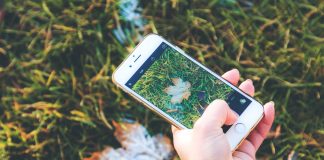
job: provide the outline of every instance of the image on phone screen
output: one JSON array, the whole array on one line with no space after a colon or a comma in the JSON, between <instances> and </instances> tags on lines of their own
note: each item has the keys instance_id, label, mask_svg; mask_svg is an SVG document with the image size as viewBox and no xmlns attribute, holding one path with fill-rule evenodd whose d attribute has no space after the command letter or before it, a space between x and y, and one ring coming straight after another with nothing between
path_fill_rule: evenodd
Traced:
<instances>
[{"instance_id":1,"label":"image on phone screen","mask_svg":"<svg viewBox=\"0 0 324 160\"><path fill-rule=\"evenodd\" d=\"M233 111L240 115L247 107L251 103L250 99L238 92L228 85L177 51L170 46L163 42L159 46L144 63L126 83L126 86L153 104L174 119L183 125L188 128L192 128L194 123L203 113L205 109L210 103L216 99L221 99L226 101ZM224 132L228 130L229 126L223 126Z\"/></svg>"}]
</instances>

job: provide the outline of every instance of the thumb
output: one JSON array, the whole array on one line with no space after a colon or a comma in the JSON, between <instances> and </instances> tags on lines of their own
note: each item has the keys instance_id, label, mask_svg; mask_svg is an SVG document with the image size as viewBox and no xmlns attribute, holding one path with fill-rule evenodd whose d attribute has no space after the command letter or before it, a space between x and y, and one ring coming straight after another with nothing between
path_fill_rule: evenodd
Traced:
<instances>
[{"instance_id":1,"label":"thumb","mask_svg":"<svg viewBox=\"0 0 324 160\"><path fill-rule=\"evenodd\" d=\"M231 110L227 103L223 100L215 100L207 107L203 114L196 122L194 126L194 129L200 130L200 132L204 132L206 133L214 131L219 131L224 124L229 125L233 124L236 120L238 116L236 113Z\"/></svg>"},{"instance_id":2,"label":"thumb","mask_svg":"<svg viewBox=\"0 0 324 160\"><path fill-rule=\"evenodd\" d=\"M194 146L198 146L192 152L191 156L194 157L191 159L205 159L203 160L212 159L217 159L217 157L223 159L232 159L232 155L230 149L230 145L221 127L225 124L230 124L234 123L237 118L236 114L231 110L226 102L222 100L215 100L207 107L204 113L196 122L193 129L192 141Z\"/></svg>"}]
</instances>

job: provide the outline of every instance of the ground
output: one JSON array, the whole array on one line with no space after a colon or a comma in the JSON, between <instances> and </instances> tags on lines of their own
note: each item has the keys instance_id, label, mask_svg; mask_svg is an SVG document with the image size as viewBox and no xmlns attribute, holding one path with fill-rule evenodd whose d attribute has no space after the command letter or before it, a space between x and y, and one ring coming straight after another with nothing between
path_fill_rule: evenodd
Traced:
<instances>
[{"instance_id":1,"label":"ground","mask_svg":"<svg viewBox=\"0 0 324 160\"><path fill-rule=\"evenodd\" d=\"M238 68L242 76L241 81L248 78L252 79L256 88L256 99L263 103L272 100L276 103L276 118L271 133L259 151L257 157L268 159L286 159L290 156L300 159L323 159L324 129L323 109L324 103L323 95L324 69L324 3L320 0L278 0L274 1L220 0L194 0L190 1L180 0L161 1L155 0L141 0L138 5L143 9L136 9L133 14L129 14L122 2L110 0L73 0L69 1L59 0L38 1L26 0L13 0L5 2L4 17L0 19L0 153L1 159L81 159L89 156L92 152L101 150L107 145L118 145L113 136L112 121L125 121L136 120L145 125L151 133L164 133L170 135L170 126L164 121L112 84L111 76L113 72L143 35L150 33L158 33L183 49L193 57L217 73L221 74L233 68Z\"/></svg>"}]
</instances>

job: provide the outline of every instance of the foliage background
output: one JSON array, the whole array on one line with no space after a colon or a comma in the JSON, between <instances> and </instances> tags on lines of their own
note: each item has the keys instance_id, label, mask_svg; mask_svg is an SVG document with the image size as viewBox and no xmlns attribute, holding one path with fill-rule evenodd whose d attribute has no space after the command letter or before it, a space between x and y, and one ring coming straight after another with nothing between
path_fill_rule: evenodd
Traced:
<instances>
[{"instance_id":1,"label":"foliage background","mask_svg":"<svg viewBox=\"0 0 324 160\"><path fill-rule=\"evenodd\" d=\"M276 118L273 130L257 154L259 158L285 159L289 156L302 159L323 159L324 129L323 117L324 47L324 2L320 0L266 0L260 1L236 0L194 0L190 1L182 0L140 0L141 12L146 22L141 31L124 17L119 1L109 0L73 0L69 1L59 0L10 0L5 3L5 16L1 18L0 29L0 159L81 159L89 156L91 152L103 149L105 145L118 146L112 134L111 122L131 119L139 121L147 126L152 133L161 132L170 134L170 126L118 89L111 83L111 74L134 46L139 36L153 32L158 33L182 48L208 67L220 74L234 67L239 69L243 78L253 79L256 87L256 98L263 102L274 100L276 104ZM112 31L119 27L125 34L124 42Z\"/></svg>"}]
</instances>

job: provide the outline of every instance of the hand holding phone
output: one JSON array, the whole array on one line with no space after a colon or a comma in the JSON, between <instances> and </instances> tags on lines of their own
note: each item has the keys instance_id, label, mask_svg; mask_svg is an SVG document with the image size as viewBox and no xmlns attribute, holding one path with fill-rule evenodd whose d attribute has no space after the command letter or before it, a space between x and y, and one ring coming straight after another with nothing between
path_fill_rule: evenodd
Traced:
<instances>
[{"instance_id":1,"label":"hand holding phone","mask_svg":"<svg viewBox=\"0 0 324 160\"><path fill-rule=\"evenodd\" d=\"M255 159L256 152L263 141L266 135L269 131L274 119L274 105L272 102L265 104L265 115L257 127L253 130L248 138L244 140L240 146L232 154L226 137L220 127L215 125L215 123L223 123L232 124L236 117L235 117L230 113L227 116L223 114L219 115L219 113L232 112L224 101L217 100L208 106L204 114L198 121L192 130L180 130L173 126L172 129L174 145L177 152L181 159L215 159L216 156L219 159ZM237 84L239 80L239 74L238 70L234 69L227 72L222 76L224 78L233 84ZM251 80L246 80L238 87L244 92L252 96L254 95L254 87Z\"/></svg>"},{"instance_id":2,"label":"hand holding phone","mask_svg":"<svg viewBox=\"0 0 324 160\"><path fill-rule=\"evenodd\" d=\"M223 126L223 130L229 142L231 150L234 151L238 146L249 134L252 129L256 126L263 116L263 106L249 95L233 85L231 81L226 80L201 64L191 57L184 53L184 51L168 42L160 36L154 34L150 34L142 41L117 69L113 75L114 83L150 109L173 125L180 129L192 129L195 123L203 114L208 104L217 99L225 100L231 109L239 115L236 122L231 126Z\"/></svg>"}]
</instances>

